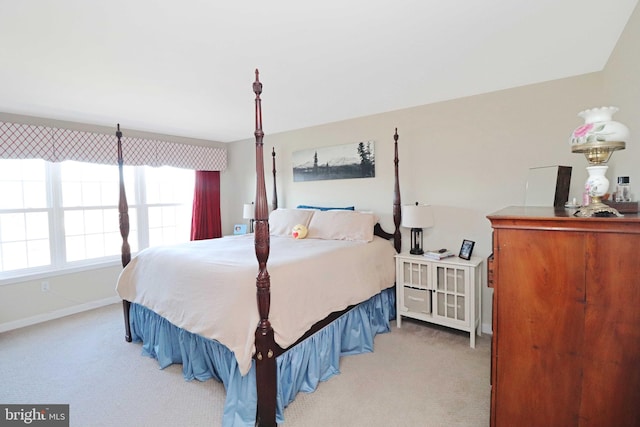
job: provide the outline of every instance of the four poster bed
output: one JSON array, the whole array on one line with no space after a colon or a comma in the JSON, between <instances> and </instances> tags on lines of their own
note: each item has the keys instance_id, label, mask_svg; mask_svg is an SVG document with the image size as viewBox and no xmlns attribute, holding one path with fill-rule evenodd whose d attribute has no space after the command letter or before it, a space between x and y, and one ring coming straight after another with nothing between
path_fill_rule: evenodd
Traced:
<instances>
[{"instance_id":1,"label":"four poster bed","mask_svg":"<svg viewBox=\"0 0 640 427\"><path fill-rule=\"evenodd\" d=\"M338 373L340 355L373 351L373 336L390 330L389 320L395 317L395 265L393 256L401 248L397 132L394 136L395 178L393 205L394 233L384 232L372 213L344 210L277 209L277 193L275 189L275 150L273 154L274 210L269 214L265 188L261 102L262 85L256 69L255 92L256 185L255 230L254 235L232 236L143 250L132 260L127 240L129 231L128 210L122 174L123 161L120 130L118 126L118 161L120 169L120 222L123 270L118 281L117 290L123 301L127 341L142 341L144 354L156 358L162 367L181 362L186 380L214 378L223 383L227 393L223 418L223 426L273 426L283 421L283 411L299 391L312 392L319 383ZM298 224L308 225L307 239L293 239L290 228ZM387 240L394 239L393 247Z\"/></svg>"}]
</instances>

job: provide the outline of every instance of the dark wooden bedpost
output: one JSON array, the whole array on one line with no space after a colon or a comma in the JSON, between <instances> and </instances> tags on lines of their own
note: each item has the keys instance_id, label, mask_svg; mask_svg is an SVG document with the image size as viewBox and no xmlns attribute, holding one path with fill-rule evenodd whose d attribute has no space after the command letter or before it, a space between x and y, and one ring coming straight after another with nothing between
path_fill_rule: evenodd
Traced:
<instances>
[{"instance_id":1,"label":"dark wooden bedpost","mask_svg":"<svg viewBox=\"0 0 640 427\"><path fill-rule=\"evenodd\" d=\"M394 235L394 245L397 252L401 253L401 234L400 230L401 216L401 200L399 184L399 174L398 172L399 168L398 141L399 137L397 132L397 128L395 128L394 139L394 154L395 176L393 211L393 216L395 228Z\"/></svg>"},{"instance_id":2,"label":"dark wooden bedpost","mask_svg":"<svg viewBox=\"0 0 640 427\"><path fill-rule=\"evenodd\" d=\"M263 137L260 93L262 92L262 85L259 80L259 72L256 68L255 74L256 79L253 85L253 90L256 96L255 101L256 174L255 230L254 237L255 250L259 268L256 284L257 290L257 302L260 318L255 335L256 352L255 357L256 363L257 409L256 421L258 426L265 427L276 426L276 399L277 387L274 332L269 320L270 300L270 277L266 266L269 254L270 242L268 217L269 213L266 194L264 169L263 148Z\"/></svg>"},{"instance_id":3,"label":"dark wooden bedpost","mask_svg":"<svg viewBox=\"0 0 640 427\"><path fill-rule=\"evenodd\" d=\"M273 192L272 209L275 210L278 208L278 198L277 194L276 177L276 163L275 159L276 155L274 146L273 148L272 146L272 163L273 185Z\"/></svg>"},{"instance_id":4,"label":"dark wooden bedpost","mask_svg":"<svg viewBox=\"0 0 640 427\"><path fill-rule=\"evenodd\" d=\"M119 227L123 242L121 249L121 258L123 268L127 266L131 259L131 255L130 246L128 242L129 228L128 204L127 202L124 182L122 144L121 140L122 136L119 123L116 132L117 140L117 152L119 172ZM125 339L128 343L132 341L129 317L130 302L123 299L123 307L125 326Z\"/></svg>"}]
</instances>

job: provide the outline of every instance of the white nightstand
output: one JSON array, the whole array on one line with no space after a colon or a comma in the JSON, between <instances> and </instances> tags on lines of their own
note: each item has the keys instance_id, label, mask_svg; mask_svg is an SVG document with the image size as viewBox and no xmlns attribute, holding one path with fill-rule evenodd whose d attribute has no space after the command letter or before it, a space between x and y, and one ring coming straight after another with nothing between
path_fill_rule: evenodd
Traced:
<instances>
[{"instance_id":1,"label":"white nightstand","mask_svg":"<svg viewBox=\"0 0 640 427\"><path fill-rule=\"evenodd\" d=\"M456 256L434 261L424 256L401 253L396 256L396 280L397 326L401 328L401 320L403 316L437 324L469 332L470 336L470 346L475 349L475 335L481 336L481 278L483 259L479 257L473 257L469 260L464 260Z\"/></svg>"}]
</instances>

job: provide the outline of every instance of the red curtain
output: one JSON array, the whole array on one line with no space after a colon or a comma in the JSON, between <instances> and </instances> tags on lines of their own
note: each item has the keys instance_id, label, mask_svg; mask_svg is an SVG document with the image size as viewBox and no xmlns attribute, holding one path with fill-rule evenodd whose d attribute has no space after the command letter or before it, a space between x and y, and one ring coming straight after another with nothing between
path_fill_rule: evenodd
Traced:
<instances>
[{"instance_id":1,"label":"red curtain","mask_svg":"<svg viewBox=\"0 0 640 427\"><path fill-rule=\"evenodd\" d=\"M200 240L221 237L220 190L220 171L196 171L195 186L192 215L191 240Z\"/></svg>"}]
</instances>

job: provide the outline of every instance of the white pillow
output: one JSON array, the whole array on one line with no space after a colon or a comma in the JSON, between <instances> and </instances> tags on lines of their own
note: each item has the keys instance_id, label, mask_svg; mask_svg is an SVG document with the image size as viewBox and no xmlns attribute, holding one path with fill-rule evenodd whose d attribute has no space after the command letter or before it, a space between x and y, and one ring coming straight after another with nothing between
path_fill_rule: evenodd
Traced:
<instances>
[{"instance_id":1,"label":"white pillow","mask_svg":"<svg viewBox=\"0 0 640 427\"><path fill-rule=\"evenodd\" d=\"M374 220L374 224L379 222L380 220L380 219L373 211L365 210L358 210L355 212L366 213L364 214L369 214L373 215Z\"/></svg>"},{"instance_id":2,"label":"white pillow","mask_svg":"<svg viewBox=\"0 0 640 427\"><path fill-rule=\"evenodd\" d=\"M331 210L329 211L316 211L313 215L309 224L307 238L323 239L328 240L347 240L364 241L369 242L373 240L373 231L375 222L375 218L373 214L354 211L340 210Z\"/></svg>"},{"instance_id":3,"label":"white pillow","mask_svg":"<svg viewBox=\"0 0 640 427\"><path fill-rule=\"evenodd\" d=\"M309 226L310 220L314 213L314 210L298 209L292 209L278 208L270 213L269 218L269 227L271 235L282 235L291 236L292 228L296 225L301 224L307 227Z\"/></svg>"}]
</instances>

